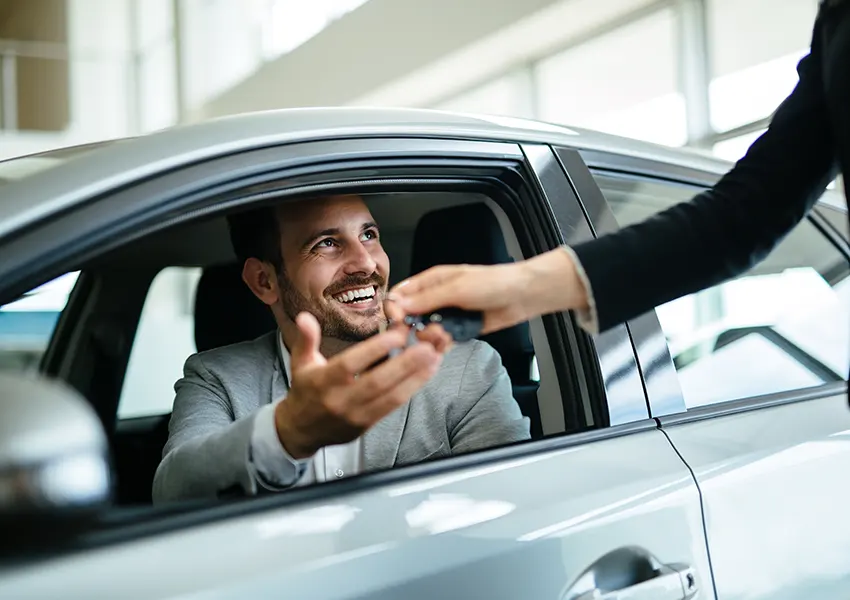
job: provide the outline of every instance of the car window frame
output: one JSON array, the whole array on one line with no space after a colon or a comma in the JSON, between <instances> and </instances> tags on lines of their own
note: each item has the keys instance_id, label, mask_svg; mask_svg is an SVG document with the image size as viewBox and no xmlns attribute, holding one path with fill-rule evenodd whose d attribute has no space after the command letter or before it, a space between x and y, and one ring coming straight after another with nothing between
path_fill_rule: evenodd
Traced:
<instances>
[{"instance_id":1,"label":"car window frame","mask_svg":"<svg viewBox=\"0 0 850 600\"><path fill-rule=\"evenodd\" d=\"M634 336L641 371L647 390L650 413L653 418L663 418L664 424L688 422L796 402L813 400L846 392L848 382L826 382L818 386L770 393L744 398L726 400L691 408L687 407L674 362L656 311L653 310L627 322ZM722 176L721 172L704 171L693 167L666 163L651 159L593 151L582 153L582 157L588 162L591 173L644 180L664 184L682 185L694 188L695 193L711 187ZM621 229L610 206L599 187L595 186L580 198L599 234ZM850 246L819 211L834 207L819 201L806 217L824 237L846 259L850 263ZM562 153L558 148L559 159Z\"/></svg>"},{"instance_id":2,"label":"car window frame","mask_svg":"<svg viewBox=\"0 0 850 600\"><path fill-rule=\"evenodd\" d=\"M310 158L325 166L345 154L346 163L370 164L379 156L390 164L424 164L444 168L453 161L472 168L512 165L517 168L508 175L528 178L523 184L538 198L527 208L539 213L527 226L535 254L566 242L556 216L565 214L565 202L579 206L577 197L561 198L525 155L536 147L551 153L548 146L504 141L477 141L396 137L302 142L285 146L269 147L218 158L145 180L109 196L109 203L103 197L90 199L63 217L73 222L87 224L87 228L57 241L67 250L56 255L55 238L44 235L44 229L68 230L69 221L58 223L56 216L11 241L17 250L40 249L32 260L0 265L0 272L16 276L4 279L6 293L61 269L68 264L93 255L93 243L100 254L116 241L107 236L92 243L88 232L119 221L125 229L132 227L138 236L185 219L257 201L263 193L258 176L258 154L264 154L266 163L272 163L275 179L310 176ZM171 507L148 509L151 519L130 518L128 522L93 533L81 545L111 543L219 519L291 505L380 487L388 483L502 463L656 428L646 409L645 418L622 424L500 447L429 464L420 464L289 491L285 494L257 497L250 501L210 506L205 502L193 504L187 512ZM543 318L548 343L556 353L555 339L570 347L570 356L579 356L573 342L582 336L570 314L560 313ZM222 200L222 194L209 192L214 182L227 188L235 172L246 172L258 185L257 196ZM163 198L183 194L180 205L162 208ZM74 240L84 239L92 245L70 252ZM241 190L251 182L242 177L239 185L230 188ZM291 191L293 196L310 187L306 186ZM153 223L153 218L170 217L164 222ZM400 153L400 145L411 150Z\"/></svg>"},{"instance_id":3,"label":"car window frame","mask_svg":"<svg viewBox=\"0 0 850 600\"><path fill-rule=\"evenodd\" d=\"M600 335L591 337L580 329L580 338L584 344L586 356L596 358L601 390L607 400L609 425L617 425L650 417L649 405L645 386L642 380L637 359L635 344L628 326L624 324L613 327ZM532 163L547 194L555 198L575 200L562 203L564 214L557 216L567 246L591 240L596 236L592 222L580 198L593 193L594 182L590 170L576 149L559 148L557 152L552 146L537 150L524 146L523 150Z\"/></svg>"}]
</instances>

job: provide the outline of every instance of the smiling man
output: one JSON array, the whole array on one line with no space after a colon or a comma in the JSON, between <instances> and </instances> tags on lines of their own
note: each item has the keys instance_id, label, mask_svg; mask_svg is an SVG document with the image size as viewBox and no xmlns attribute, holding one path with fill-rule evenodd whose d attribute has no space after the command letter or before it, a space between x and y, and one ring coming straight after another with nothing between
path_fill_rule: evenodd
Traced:
<instances>
[{"instance_id":1,"label":"smiling man","mask_svg":"<svg viewBox=\"0 0 850 600\"><path fill-rule=\"evenodd\" d=\"M243 281L273 313L278 329L259 339L192 355L177 385L169 438L154 480L154 502L199 497L212 497L236 488L253 495L261 490L278 490L490 447L529 438L529 425L512 397L510 380L496 352L484 342L474 341L449 347L446 335L437 328L420 333L420 342L387 359L389 351L405 347L406 332L399 327L382 332L387 323L383 307L391 267L381 244L379 229L363 200L357 196L331 196L240 214L229 221L234 249L243 266Z\"/></svg>"}]
</instances>

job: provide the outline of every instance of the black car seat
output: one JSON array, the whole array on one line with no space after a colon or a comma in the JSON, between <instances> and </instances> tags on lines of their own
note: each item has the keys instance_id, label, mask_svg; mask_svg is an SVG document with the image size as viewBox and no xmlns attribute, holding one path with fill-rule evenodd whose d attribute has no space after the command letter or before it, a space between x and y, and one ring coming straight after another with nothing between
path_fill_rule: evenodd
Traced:
<instances>
[{"instance_id":1,"label":"black car seat","mask_svg":"<svg viewBox=\"0 0 850 600\"><path fill-rule=\"evenodd\" d=\"M270 309L257 299L241 278L241 265L234 263L205 267L197 285L194 310L194 333L196 348L200 352L240 342L254 339L273 330L277 327Z\"/></svg>"},{"instance_id":2,"label":"black car seat","mask_svg":"<svg viewBox=\"0 0 850 600\"><path fill-rule=\"evenodd\" d=\"M414 274L439 264L497 264L513 262L504 241L504 237L496 217L492 210L482 203L477 203L433 211L421 218L415 229L410 273ZM531 368L534 352L528 323L522 323L513 327L479 337L489 344L499 353L512 382L514 396L523 414L530 419L532 436L538 438L542 436L542 430L537 395L539 383L531 379Z\"/></svg>"}]
</instances>

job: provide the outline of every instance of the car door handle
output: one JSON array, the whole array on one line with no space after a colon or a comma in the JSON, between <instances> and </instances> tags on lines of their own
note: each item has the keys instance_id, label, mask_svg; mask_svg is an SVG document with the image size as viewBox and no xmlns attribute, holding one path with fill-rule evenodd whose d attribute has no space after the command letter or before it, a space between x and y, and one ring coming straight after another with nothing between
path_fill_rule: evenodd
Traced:
<instances>
[{"instance_id":1,"label":"car door handle","mask_svg":"<svg viewBox=\"0 0 850 600\"><path fill-rule=\"evenodd\" d=\"M596 561L581 574L562 596L562 600L688 600L694 597L698 590L694 568L681 564L663 564L647 551L638 547L630 546L617 549L605 555Z\"/></svg>"}]
</instances>

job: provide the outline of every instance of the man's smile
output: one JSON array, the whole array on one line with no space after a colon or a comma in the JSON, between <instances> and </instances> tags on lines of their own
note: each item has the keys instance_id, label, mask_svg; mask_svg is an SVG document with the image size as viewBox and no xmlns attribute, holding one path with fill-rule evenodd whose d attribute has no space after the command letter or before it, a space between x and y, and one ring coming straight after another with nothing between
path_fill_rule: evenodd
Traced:
<instances>
[{"instance_id":1,"label":"man's smile","mask_svg":"<svg viewBox=\"0 0 850 600\"><path fill-rule=\"evenodd\" d=\"M332 295L333 300L345 306L346 309L353 309L358 310L371 309L377 307L377 297L378 293L377 286L372 285L354 288Z\"/></svg>"}]
</instances>

